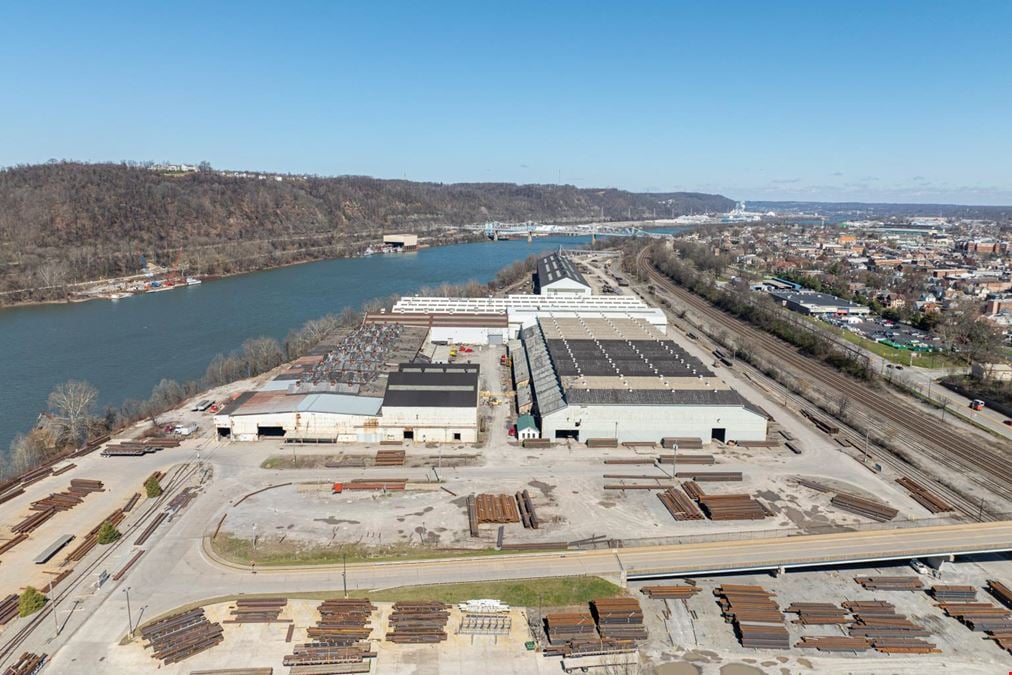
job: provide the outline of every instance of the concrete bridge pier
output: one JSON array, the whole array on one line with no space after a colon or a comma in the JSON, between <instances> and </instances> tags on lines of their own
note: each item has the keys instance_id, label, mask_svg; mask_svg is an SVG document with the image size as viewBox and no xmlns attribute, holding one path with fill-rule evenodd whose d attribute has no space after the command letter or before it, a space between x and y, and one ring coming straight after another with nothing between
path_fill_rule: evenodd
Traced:
<instances>
[{"instance_id":1,"label":"concrete bridge pier","mask_svg":"<svg viewBox=\"0 0 1012 675\"><path fill-rule=\"evenodd\" d=\"M943 564L946 562L954 562L956 555L948 555L924 557L920 558L920 560L940 574L943 570Z\"/></svg>"}]
</instances>

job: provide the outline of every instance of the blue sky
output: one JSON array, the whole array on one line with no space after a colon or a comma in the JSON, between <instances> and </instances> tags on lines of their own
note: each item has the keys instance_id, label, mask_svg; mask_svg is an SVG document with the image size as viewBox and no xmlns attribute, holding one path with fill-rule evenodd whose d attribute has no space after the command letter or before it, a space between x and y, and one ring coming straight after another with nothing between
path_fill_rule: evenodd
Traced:
<instances>
[{"instance_id":1,"label":"blue sky","mask_svg":"<svg viewBox=\"0 0 1012 675\"><path fill-rule=\"evenodd\" d=\"M209 161L216 167L451 181L555 182L651 191L702 190L744 199L854 200L1012 204L1012 2L817 2L329 2L3 3L0 19L0 166L51 159Z\"/></svg>"}]
</instances>

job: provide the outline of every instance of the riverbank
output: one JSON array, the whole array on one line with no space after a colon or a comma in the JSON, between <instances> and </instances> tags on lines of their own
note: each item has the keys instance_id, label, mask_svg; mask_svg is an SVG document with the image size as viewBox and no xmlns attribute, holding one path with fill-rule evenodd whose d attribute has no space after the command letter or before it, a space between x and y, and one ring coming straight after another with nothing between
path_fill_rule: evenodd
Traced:
<instances>
[{"instance_id":1,"label":"riverbank","mask_svg":"<svg viewBox=\"0 0 1012 675\"><path fill-rule=\"evenodd\" d=\"M164 279L168 270L156 274L151 277L141 274L77 282L66 287L76 289L64 298L34 299L11 301L3 300L11 293L32 293L41 289L24 289L0 292L0 312L6 309L47 305L70 305L98 300L117 301L130 297L148 293L165 292L212 281L318 262L366 257L362 254L376 241L356 242L354 248L343 251L341 255L302 258L256 268L210 274L197 274L195 278L201 280L199 284L187 284L184 280L166 288L158 288L151 290L142 287L147 283ZM463 231L448 228L443 234L419 238L420 250L467 243L477 243L485 239L483 234L469 230ZM297 253L314 250L310 248L292 251ZM180 278L185 279L185 275L177 274Z\"/></svg>"},{"instance_id":2,"label":"riverbank","mask_svg":"<svg viewBox=\"0 0 1012 675\"><path fill-rule=\"evenodd\" d=\"M214 356L238 349L246 339L263 336L283 340L290 330L310 320L395 294L407 295L444 284L487 283L502 269L533 254L589 243L590 237L550 237L536 240L488 241L432 247L410 255L382 255L309 262L250 274L236 275L179 291L132 296L116 302L63 303L9 308L0 311L0 346L6 358L0 360L0 377L6 384L0 391L0 451L5 452L16 433L27 431L46 404L47 396L56 384L72 379L87 381L99 389L99 411L108 406L118 408L127 400L143 401L163 378L180 382L201 378Z\"/></svg>"}]
</instances>

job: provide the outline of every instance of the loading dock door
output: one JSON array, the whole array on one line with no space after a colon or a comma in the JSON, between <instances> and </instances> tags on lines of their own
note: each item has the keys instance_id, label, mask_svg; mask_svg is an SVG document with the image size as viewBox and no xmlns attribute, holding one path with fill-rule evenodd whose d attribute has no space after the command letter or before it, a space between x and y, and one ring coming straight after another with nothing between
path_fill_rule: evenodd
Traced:
<instances>
[{"instance_id":1,"label":"loading dock door","mask_svg":"<svg viewBox=\"0 0 1012 675\"><path fill-rule=\"evenodd\" d=\"M712 428L711 433L711 438L717 440L721 442L725 442L726 428Z\"/></svg>"},{"instance_id":2,"label":"loading dock door","mask_svg":"<svg viewBox=\"0 0 1012 675\"><path fill-rule=\"evenodd\" d=\"M282 426L258 426L258 436L263 437L284 437L286 432Z\"/></svg>"}]
</instances>

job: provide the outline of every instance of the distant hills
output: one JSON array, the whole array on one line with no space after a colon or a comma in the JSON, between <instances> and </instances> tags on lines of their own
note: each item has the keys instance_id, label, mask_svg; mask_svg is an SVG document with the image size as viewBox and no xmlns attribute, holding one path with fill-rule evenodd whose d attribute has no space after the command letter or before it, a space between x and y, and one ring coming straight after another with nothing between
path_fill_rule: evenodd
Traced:
<instances>
[{"instance_id":1,"label":"distant hills","mask_svg":"<svg viewBox=\"0 0 1012 675\"><path fill-rule=\"evenodd\" d=\"M641 219L730 209L734 203L722 196L693 193L674 193L660 196L609 189L583 189L565 185L486 183L441 184L354 176L326 177L242 174L213 171L169 171L141 165L57 162L15 167L0 171L0 291L31 286L50 286L136 272L140 254L160 264L182 264L202 273L224 273L340 254L342 248L383 231L425 231L440 226L499 221L580 222L598 218L602 210L606 219Z\"/></svg>"}]
</instances>

